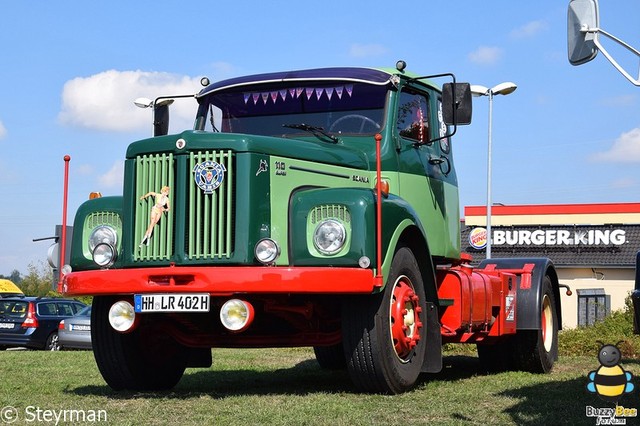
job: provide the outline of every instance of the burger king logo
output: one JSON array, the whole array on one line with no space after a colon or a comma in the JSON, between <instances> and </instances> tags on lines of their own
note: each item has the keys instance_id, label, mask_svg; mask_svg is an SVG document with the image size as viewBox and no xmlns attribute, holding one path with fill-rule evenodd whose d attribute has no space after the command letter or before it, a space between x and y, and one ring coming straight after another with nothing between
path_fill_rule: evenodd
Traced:
<instances>
[{"instance_id":1,"label":"burger king logo","mask_svg":"<svg viewBox=\"0 0 640 426\"><path fill-rule=\"evenodd\" d=\"M472 247L476 249L482 249L486 247L487 243L487 232L485 228L478 227L472 230L469 235L469 242Z\"/></svg>"}]
</instances>

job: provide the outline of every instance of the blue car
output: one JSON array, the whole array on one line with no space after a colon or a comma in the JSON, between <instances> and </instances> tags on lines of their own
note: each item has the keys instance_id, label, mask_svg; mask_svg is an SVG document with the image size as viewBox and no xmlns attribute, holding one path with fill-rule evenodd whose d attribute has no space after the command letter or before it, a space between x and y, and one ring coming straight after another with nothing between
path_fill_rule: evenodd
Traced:
<instances>
[{"instance_id":1,"label":"blue car","mask_svg":"<svg viewBox=\"0 0 640 426\"><path fill-rule=\"evenodd\" d=\"M35 349L59 350L58 327L61 320L71 317L87 306L75 300L57 298L23 297L0 298L0 349L5 349L11 347L23 347Z\"/></svg>"}]
</instances>

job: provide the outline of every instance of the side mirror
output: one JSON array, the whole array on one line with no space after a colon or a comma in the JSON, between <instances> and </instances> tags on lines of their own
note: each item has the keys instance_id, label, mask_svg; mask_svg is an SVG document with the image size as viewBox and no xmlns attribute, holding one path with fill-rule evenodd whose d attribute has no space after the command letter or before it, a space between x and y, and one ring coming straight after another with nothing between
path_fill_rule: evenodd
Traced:
<instances>
[{"instance_id":1,"label":"side mirror","mask_svg":"<svg viewBox=\"0 0 640 426\"><path fill-rule=\"evenodd\" d=\"M472 113L472 97L469 83L445 83L443 86L442 96L443 118L446 125L467 125L471 123Z\"/></svg>"},{"instance_id":2,"label":"side mirror","mask_svg":"<svg viewBox=\"0 0 640 426\"><path fill-rule=\"evenodd\" d=\"M569 62L573 65L579 65L590 61L596 57L598 50L595 41L598 32L588 30L599 29L599 16L597 0L571 0L569 4L567 20L568 42L568 56Z\"/></svg>"},{"instance_id":3,"label":"side mirror","mask_svg":"<svg viewBox=\"0 0 640 426\"><path fill-rule=\"evenodd\" d=\"M169 105L166 104L162 105L155 105L153 111L154 120L153 123L154 128L153 133L154 136L162 136L168 134L169 124Z\"/></svg>"}]
</instances>

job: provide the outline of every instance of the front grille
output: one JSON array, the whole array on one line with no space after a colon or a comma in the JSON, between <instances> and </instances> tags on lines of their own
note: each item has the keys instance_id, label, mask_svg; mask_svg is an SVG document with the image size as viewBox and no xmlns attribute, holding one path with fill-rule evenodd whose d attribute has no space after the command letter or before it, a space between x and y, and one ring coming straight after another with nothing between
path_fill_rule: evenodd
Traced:
<instances>
[{"instance_id":1,"label":"front grille","mask_svg":"<svg viewBox=\"0 0 640 426\"><path fill-rule=\"evenodd\" d=\"M171 260L175 255L177 250L183 250L187 260L207 260L231 257L233 252L234 198L234 185L235 175L233 157L231 150L212 151L189 153L187 158L175 157L171 154L139 155L135 161L135 170L134 249L134 262ZM150 191L159 194L163 186L169 186L170 211L165 212L154 227L150 238L142 244L145 233L149 225L152 208L156 201L153 195L144 200L139 199ZM219 186L200 188L194 177L195 169L218 164L225 170ZM180 206L175 201L180 199ZM179 183L180 188L175 187Z\"/></svg>"},{"instance_id":2,"label":"front grille","mask_svg":"<svg viewBox=\"0 0 640 426\"><path fill-rule=\"evenodd\" d=\"M186 233L185 250L188 259L196 259L230 258L233 250L233 221L234 213L233 192L234 172L232 152L228 151L211 151L191 153L189 157L188 168L192 174L189 180L187 215L188 219ZM194 176L197 166L207 162L212 162L216 163L224 168L223 178L219 187L211 191L206 191L199 187Z\"/></svg>"},{"instance_id":3,"label":"front grille","mask_svg":"<svg viewBox=\"0 0 640 426\"><path fill-rule=\"evenodd\" d=\"M135 161L136 175L134 227L134 260L138 261L151 260L169 260L174 253L174 219L177 207L173 204L175 189L175 161L172 154L153 154L138 156ZM158 197L152 195L143 200L140 198L149 193L160 193L163 186L168 186L170 190L169 197L169 211L164 212L159 220L152 230L151 237L142 243L145 234L150 224L152 209Z\"/></svg>"}]
</instances>

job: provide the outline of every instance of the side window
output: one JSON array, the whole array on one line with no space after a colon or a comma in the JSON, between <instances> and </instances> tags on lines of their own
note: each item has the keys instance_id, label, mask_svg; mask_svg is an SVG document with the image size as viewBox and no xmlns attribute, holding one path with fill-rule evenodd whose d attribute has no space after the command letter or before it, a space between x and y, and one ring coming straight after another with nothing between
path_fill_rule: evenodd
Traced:
<instances>
[{"instance_id":1,"label":"side window","mask_svg":"<svg viewBox=\"0 0 640 426\"><path fill-rule=\"evenodd\" d=\"M397 119L397 129L400 136L420 143L426 142L430 139L429 126L430 117L429 102L426 95L411 91L403 90L400 94Z\"/></svg>"},{"instance_id":2,"label":"side window","mask_svg":"<svg viewBox=\"0 0 640 426\"><path fill-rule=\"evenodd\" d=\"M74 313L69 303L58 303L58 314L61 316L72 316Z\"/></svg>"},{"instance_id":3,"label":"side window","mask_svg":"<svg viewBox=\"0 0 640 426\"><path fill-rule=\"evenodd\" d=\"M439 132L438 137L442 138L439 142L440 147L442 151L446 154L448 154L450 150L450 138L445 136L449 131L448 127L444 121L443 114L442 99L438 97L438 112L437 116L438 132Z\"/></svg>"},{"instance_id":4,"label":"side window","mask_svg":"<svg viewBox=\"0 0 640 426\"><path fill-rule=\"evenodd\" d=\"M55 303L40 303L38 306L38 311L39 315L48 316L53 316L57 315L57 309Z\"/></svg>"}]
</instances>

